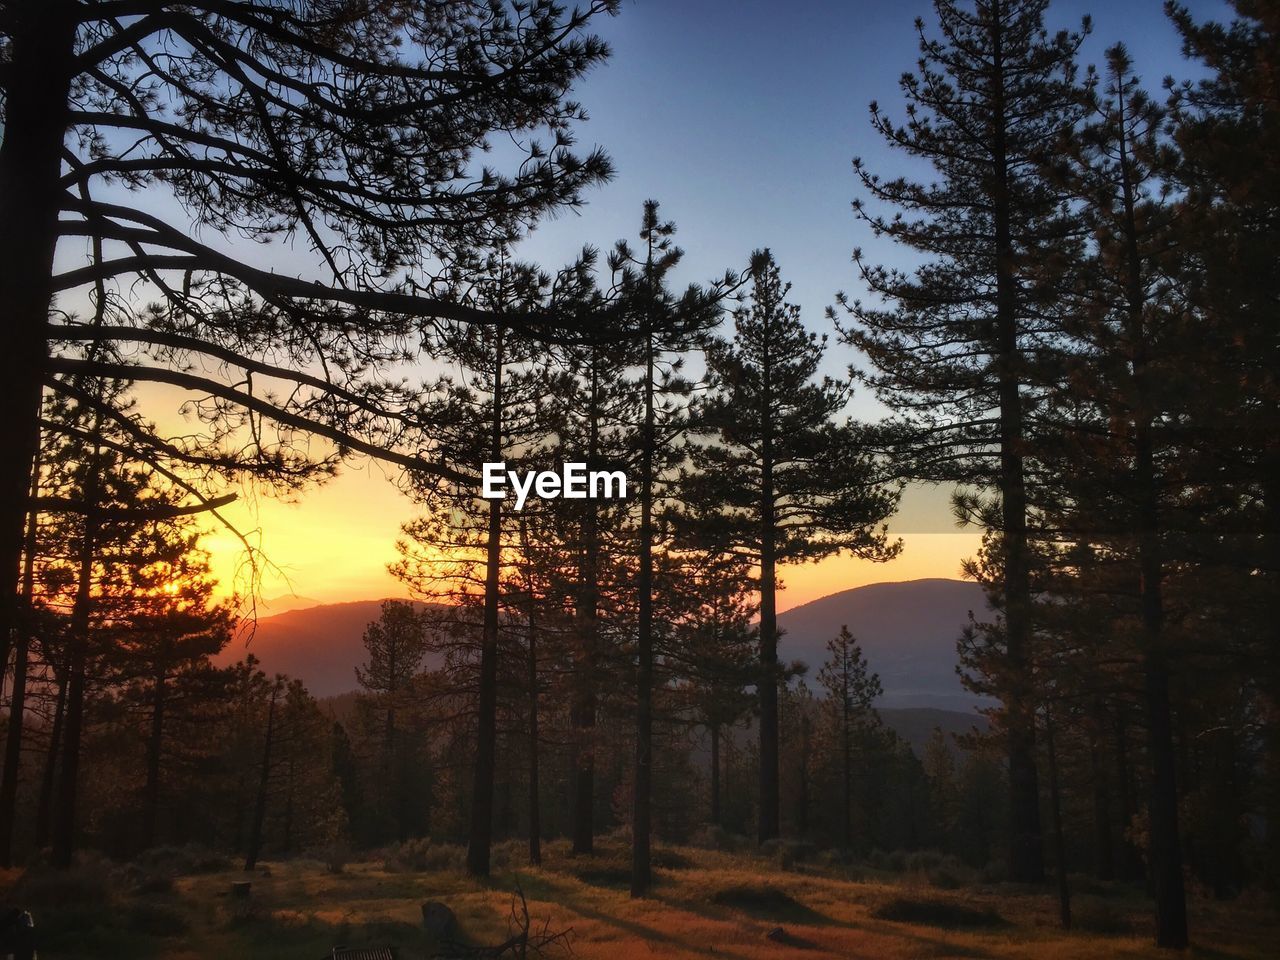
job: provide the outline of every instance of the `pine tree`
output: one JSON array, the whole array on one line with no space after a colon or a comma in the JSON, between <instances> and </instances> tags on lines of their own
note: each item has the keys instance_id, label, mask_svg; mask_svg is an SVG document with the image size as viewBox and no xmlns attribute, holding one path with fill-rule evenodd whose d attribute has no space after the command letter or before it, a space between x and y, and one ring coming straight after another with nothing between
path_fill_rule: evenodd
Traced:
<instances>
[{"instance_id":1,"label":"pine tree","mask_svg":"<svg viewBox=\"0 0 1280 960\"><path fill-rule=\"evenodd\" d=\"M1129 589L1142 635L1137 650L1148 728L1150 857L1156 900L1158 946L1182 948L1187 942L1170 678L1174 669L1166 592L1170 569L1189 559L1177 544L1196 523L1184 492L1197 484L1182 466L1194 460L1195 439L1186 428L1187 380L1196 377L1198 331L1188 328L1188 316L1169 292L1167 257L1172 244L1171 209L1160 193L1171 162L1160 132L1165 113L1145 95L1123 45L1108 49L1106 71L1088 84L1090 114L1058 168L1062 180L1081 201L1081 223L1091 236L1076 278L1075 310L1064 328L1073 339L1073 354L1065 362L1065 394L1049 410L1051 444L1047 444L1043 512L1053 538L1063 529L1098 546L1112 569L1124 564L1123 585L1112 584L1112 591ZM1068 548L1066 562L1072 564L1083 551Z\"/></svg>"},{"instance_id":2,"label":"pine tree","mask_svg":"<svg viewBox=\"0 0 1280 960\"><path fill-rule=\"evenodd\" d=\"M999 525L1007 687L1000 692L1006 716L1011 791L1010 876L1028 882L1043 878L1043 861L1035 755L1034 710L1028 688L1032 604L1027 536L1027 440L1037 398L1034 354L1055 339L1058 265L1072 245L1071 228L1062 216L1062 195L1042 173L1044 147L1075 122L1080 111L1073 73L1082 34L1047 34L1043 24L1047 0L935 0L940 38L932 37L918 20L921 59L918 72L904 75L900 83L907 102L907 121L899 125L872 103L871 123L888 143L933 166L938 180L919 184L901 176L884 181L855 159L853 167L874 203L896 209L892 215L855 200L855 211L874 233L919 252L927 261L912 273L869 265L859 250L853 255L863 281L885 308L838 298L854 320L844 338L866 354L874 369L864 379L900 415L909 440L904 444L905 470L920 480L961 483L999 494L993 517Z\"/></svg>"},{"instance_id":3,"label":"pine tree","mask_svg":"<svg viewBox=\"0 0 1280 960\"><path fill-rule=\"evenodd\" d=\"M845 850L853 849L851 814L853 802L853 773L855 741L862 729L880 722L872 704L883 692L878 675L870 671L860 646L846 626L842 626L839 634L827 642L829 658L820 671L817 679L827 694L826 706L836 732L843 792L841 831L842 845Z\"/></svg>"},{"instance_id":4,"label":"pine tree","mask_svg":"<svg viewBox=\"0 0 1280 960\"><path fill-rule=\"evenodd\" d=\"M1165 6L1183 41L1184 53L1209 70L1206 79L1176 87L1171 105L1174 137L1180 155L1174 180L1183 193L1177 206L1180 282L1192 306L1203 316L1214 369L1197 386L1197 412L1206 446L1206 465L1230 463L1230 474L1216 479L1220 497L1212 506L1216 527L1231 531L1213 557L1228 574L1219 584L1233 596L1227 615L1244 616L1252 642L1241 653L1262 672L1268 730L1265 762L1267 777L1265 817L1272 822L1280 815L1280 661L1274 652L1280 648L1280 445L1276 414L1280 404L1276 373L1280 365L1280 342L1274 308L1280 293L1275 252L1280 244L1280 20L1274 4L1233 0L1231 22L1198 22L1189 7L1172 1ZM1280 875L1280 843L1271 831L1268 875L1273 886Z\"/></svg>"},{"instance_id":5,"label":"pine tree","mask_svg":"<svg viewBox=\"0 0 1280 960\"><path fill-rule=\"evenodd\" d=\"M555 372L542 363L542 347L501 320L540 311L551 313L576 310L581 302L582 264L574 264L552 277L527 264L515 263L502 251L485 258L483 268L464 262L455 278L470 301L499 319L490 327L455 325L443 333L440 347L464 370L464 383L443 379L422 402L423 419L431 425L440 457L453 468L451 480L429 471L416 474L417 494L427 508L426 515L404 526L406 537L399 545L402 558L392 569L420 598L443 602L432 619L444 642L454 644L458 670L474 674L463 682L475 692L477 733L467 869L475 876L488 876L493 827L497 756L500 670L511 668L501 655L504 591L518 547L517 508L500 497L482 498L483 490L463 473L483 463L505 463L508 471L537 464L556 428L548 418L556 408L545 398L558 392Z\"/></svg>"},{"instance_id":6,"label":"pine tree","mask_svg":"<svg viewBox=\"0 0 1280 960\"><path fill-rule=\"evenodd\" d=\"M639 487L635 496L639 516L637 521L636 728L632 812L632 897L644 896L651 884L651 804L653 769L652 747L655 638L655 512L673 456L671 442L681 433L679 409L674 398L688 392L688 384L678 373L684 354L697 345L718 320L723 291L735 283L731 276L705 290L692 284L678 297L667 288L667 277L684 256L672 240L676 225L659 219L657 201L645 201L639 237L642 247L638 252L620 240L609 258L614 294L640 343L640 393L643 399L634 476Z\"/></svg>"},{"instance_id":7,"label":"pine tree","mask_svg":"<svg viewBox=\"0 0 1280 960\"><path fill-rule=\"evenodd\" d=\"M402 732L397 722L398 713L412 694L413 685L429 647L428 629L422 615L410 601L387 600L382 603L380 618L367 626L361 640L369 657L364 664L356 667L356 678L361 688L373 697L383 713L380 774L379 779L388 795L385 810L394 837L401 841L408 839L410 821L408 780L413 753L402 741Z\"/></svg>"},{"instance_id":8,"label":"pine tree","mask_svg":"<svg viewBox=\"0 0 1280 960\"><path fill-rule=\"evenodd\" d=\"M817 375L825 350L825 339L804 330L798 307L784 301L789 289L768 251L755 257L750 305L735 312L733 341L713 340L705 351L711 388L694 410L695 424L705 440L690 449L694 473L685 479L685 493L695 512L706 518L706 536L759 565L760 631L758 689L760 725L759 841L778 836L779 818L777 689L780 679L776 601L779 566L845 552L860 558L881 561L895 557L899 546L889 541L883 525L897 504L897 489L879 480L880 466L864 446L860 429L837 420L849 400L849 386Z\"/></svg>"}]
</instances>

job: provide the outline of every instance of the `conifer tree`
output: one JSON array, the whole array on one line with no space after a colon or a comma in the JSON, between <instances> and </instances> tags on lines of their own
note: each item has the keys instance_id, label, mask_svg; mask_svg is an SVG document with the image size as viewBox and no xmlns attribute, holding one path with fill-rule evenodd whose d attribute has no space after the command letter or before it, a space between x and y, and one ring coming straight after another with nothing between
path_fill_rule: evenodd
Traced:
<instances>
[{"instance_id":1,"label":"conifer tree","mask_svg":"<svg viewBox=\"0 0 1280 960\"><path fill-rule=\"evenodd\" d=\"M402 732L397 722L398 712L412 694L413 686L429 646L427 627L421 614L412 603L400 600L387 600L382 603L380 618L366 626L362 640L368 659L356 669L356 678L361 688L374 697L383 715L380 773L379 779L388 796L385 811L395 838L401 841L408 839L411 814L407 807L410 797L408 783L412 753L401 741Z\"/></svg>"},{"instance_id":2,"label":"conifer tree","mask_svg":"<svg viewBox=\"0 0 1280 960\"><path fill-rule=\"evenodd\" d=\"M1180 155L1174 181L1183 192L1177 207L1180 287L1206 322L1205 336L1214 368L1197 384L1199 435L1205 443L1205 466L1230 463L1230 476L1217 476L1218 505L1209 505L1218 529L1230 531L1213 560L1230 573L1221 586L1249 584L1245 591L1232 590L1232 614L1244 614L1252 641L1242 653L1261 667L1268 729L1266 740L1266 817L1273 822L1280 816L1280 631L1280 438L1275 412L1280 408L1280 336L1274 316L1280 285L1275 252L1280 245L1280 20L1273 3L1232 0L1230 22L1199 22L1186 4L1168 1L1166 9L1182 39L1184 53L1209 70L1206 79L1176 87L1171 105L1173 135ZM1269 832L1269 880L1274 885L1280 875L1280 834Z\"/></svg>"},{"instance_id":3,"label":"conifer tree","mask_svg":"<svg viewBox=\"0 0 1280 960\"><path fill-rule=\"evenodd\" d=\"M632 897L644 896L651 884L651 842L652 744L655 643L654 605L655 601L654 557L658 539L654 513L675 454L671 443L681 432L679 408L674 399L689 390L679 372L684 354L695 347L720 318L720 300L736 280L730 275L705 290L692 284L678 297L667 288L668 276L684 255L674 243L675 223L659 219L657 201L647 200L644 205L639 238L642 246L638 251L619 240L609 258L613 291L632 334L639 340L640 392L644 404L637 431L635 470L637 518L636 729L632 814Z\"/></svg>"},{"instance_id":4,"label":"conifer tree","mask_svg":"<svg viewBox=\"0 0 1280 960\"><path fill-rule=\"evenodd\" d=\"M1160 193L1171 162L1160 132L1165 113L1145 94L1122 44L1108 49L1106 70L1087 85L1089 116L1064 153L1056 174L1081 201L1080 221L1091 237L1074 279L1073 312L1064 327L1074 346L1064 365L1064 396L1051 398L1043 459L1042 510L1053 540L1064 530L1095 545L1107 568L1124 570L1111 593L1128 592L1133 601L1126 613L1142 625L1136 651L1148 729L1150 862L1156 900L1158 946L1183 948L1187 940L1170 677L1177 671L1166 592L1170 569L1191 559L1179 544L1194 527L1198 506L1186 501L1197 480L1185 467L1196 460L1197 441L1188 427L1186 382L1202 365L1196 347L1201 332L1193 314L1181 309L1170 291L1171 209ZM1085 552L1067 545L1065 563L1078 562ZM1049 617L1062 615L1057 604L1049 603Z\"/></svg>"},{"instance_id":5,"label":"conifer tree","mask_svg":"<svg viewBox=\"0 0 1280 960\"><path fill-rule=\"evenodd\" d=\"M704 440L690 447L694 472L685 479L685 495L705 521L705 535L758 565L760 622L758 694L760 723L759 841L778 836L779 816L777 690L780 679L776 601L779 566L845 552L860 558L881 561L895 557L898 547L888 539L884 525L897 503L896 488L879 480L880 466L864 446L860 428L839 419L850 397L848 384L817 376L826 341L803 328L798 307L784 302L788 289L768 251L755 257L750 305L735 311L733 341L713 340L705 352L711 388L695 407L694 419Z\"/></svg>"},{"instance_id":6,"label":"conifer tree","mask_svg":"<svg viewBox=\"0 0 1280 960\"><path fill-rule=\"evenodd\" d=\"M556 408L545 399L556 392L554 372L540 362L541 346L500 320L536 311L552 314L574 310L581 301L582 265L571 265L553 278L500 252L486 257L482 268L465 262L455 276L470 302L499 319L491 326L454 325L442 333L442 350L464 370L464 383L441 379L436 393L423 396L421 417L430 425L441 460L451 466L448 479L431 470L415 474L416 493L428 509L424 516L405 525L406 537L399 545L402 558L392 569L423 599L446 602L432 619L443 643L454 645L456 667L474 675L463 680L464 688L474 690L477 730L467 870L475 876L488 876L497 757L500 670L511 665L500 663L504 584L508 584L517 541L517 509L511 491L486 500L471 475L481 463L505 463L508 471L535 464L555 431L547 416Z\"/></svg>"},{"instance_id":7,"label":"conifer tree","mask_svg":"<svg viewBox=\"0 0 1280 960\"><path fill-rule=\"evenodd\" d=\"M1044 148L1079 117L1074 61L1083 34L1044 30L1045 0L934 0L939 37L917 20L921 57L918 71L901 78L908 119L899 125L872 103L871 125L891 145L934 167L936 182L916 182L902 176L884 180L855 159L854 169L871 202L855 200L854 211L875 233L921 254L926 262L912 272L870 265L859 250L853 255L860 277L883 307L837 298L853 320L844 337L867 356L873 369L863 378L901 418L909 440L902 449L906 471L919 479L968 485L999 494L992 513L999 527L1006 688L999 691L1006 715L1011 794L1010 877L1027 882L1043 878L1043 862L1035 752L1035 714L1028 686L1032 604L1028 544L1028 434L1036 413L1038 372L1032 357L1055 340L1058 265L1072 246L1072 229L1062 214L1063 195L1042 172Z\"/></svg>"},{"instance_id":8,"label":"conifer tree","mask_svg":"<svg viewBox=\"0 0 1280 960\"><path fill-rule=\"evenodd\" d=\"M853 774L855 742L861 729L880 722L872 704L883 692L878 675L870 671L861 648L846 626L842 626L839 634L827 642L829 658L818 674L818 682L826 692L826 706L835 731L839 756L842 790L841 838L844 850L853 850L851 814L853 799Z\"/></svg>"}]
</instances>

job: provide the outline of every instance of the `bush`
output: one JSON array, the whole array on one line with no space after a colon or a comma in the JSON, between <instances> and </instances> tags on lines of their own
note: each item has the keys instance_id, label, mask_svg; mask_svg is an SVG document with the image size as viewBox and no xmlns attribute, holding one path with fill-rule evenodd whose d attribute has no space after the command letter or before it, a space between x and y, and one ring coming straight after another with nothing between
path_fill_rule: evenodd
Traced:
<instances>
[{"instance_id":1,"label":"bush","mask_svg":"<svg viewBox=\"0 0 1280 960\"><path fill-rule=\"evenodd\" d=\"M750 841L747 837L729 832L717 825L705 825L694 833L690 839L690 845L698 848L731 853L738 853L747 850L750 846Z\"/></svg>"},{"instance_id":2,"label":"bush","mask_svg":"<svg viewBox=\"0 0 1280 960\"><path fill-rule=\"evenodd\" d=\"M683 870L692 868L694 864L690 858L670 848L658 848L651 851L651 863L653 867L672 870Z\"/></svg>"},{"instance_id":3,"label":"bush","mask_svg":"<svg viewBox=\"0 0 1280 960\"><path fill-rule=\"evenodd\" d=\"M324 865L327 872L335 875L342 874L352 858L352 850L346 842L336 841L325 846L320 852L319 858Z\"/></svg>"},{"instance_id":4,"label":"bush","mask_svg":"<svg viewBox=\"0 0 1280 960\"><path fill-rule=\"evenodd\" d=\"M797 864L813 858L817 852L816 847L808 841L788 839L775 838L766 841L760 845L760 851L767 856L774 858L780 868L785 870L790 869Z\"/></svg>"},{"instance_id":5,"label":"bush","mask_svg":"<svg viewBox=\"0 0 1280 960\"><path fill-rule=\"evenodd\" d=\"M231 869L234 865L229 858L202 845L193 843L180 846L158 846L142 852L132 862L141 869L149 873L161 873L173 876L182 876L220 872Z\"/></svg>"},{"instance_id":6,"label":"bush","mask_svg":"<svg viewBox=\"0 0 1280 960\"><path fill-rule=\"evenodd\" d=\"M819 852L815 858L815 862L820 866L828 868L846 867L852 863L853 859L848 852L837 848L830 848Z\"/></svg>"},{"instance_id":7,"label":"bush","mask_svg":"<svg viewBox=\"0 0 1280 960\"><path fill-rule=\"evenodd\" d=\"M394 845L384 851L384 869L393 872L462 872L465 868L466 853L464 847L447 844L435 844L425 838L417 838Z\"/></svg>"}]
</instances>

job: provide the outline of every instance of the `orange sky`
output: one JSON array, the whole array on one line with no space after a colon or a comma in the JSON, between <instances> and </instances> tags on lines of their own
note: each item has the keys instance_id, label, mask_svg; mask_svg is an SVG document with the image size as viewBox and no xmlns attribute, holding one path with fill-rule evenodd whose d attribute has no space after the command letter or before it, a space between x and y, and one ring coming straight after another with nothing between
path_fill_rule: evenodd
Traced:
<instances>
[{"instance_id":1,"label":"orange sky","mask_svg":"<svg viewBox=\"0 0 1280 960\"><path fill-rule=\"evenodd\" d=\"M414 504L396 490L385 467L367 464L345 469L339 477L323 486L307 489L291 504L261 495L242 499L222 512L244 532L249 533L277 569L265 572L259 595L268 600L294 595L321 603L405 595L405 588L387 573L386 565L396 557L395 543L401 523L414 514ZM779 605L782 610L834 592L869 583L932 577L958 577L961 560L975 553L979 534L954 530L945 512L946 491L910 491L894 527L903 536L905 547L899 558L884 565L837 557L815 564L783 568L786 587ZM241 543L227 531L214 530L204 542L212 554L215 574L228 592L240 575L244 552Z\"/></svg>"}]
</instances>

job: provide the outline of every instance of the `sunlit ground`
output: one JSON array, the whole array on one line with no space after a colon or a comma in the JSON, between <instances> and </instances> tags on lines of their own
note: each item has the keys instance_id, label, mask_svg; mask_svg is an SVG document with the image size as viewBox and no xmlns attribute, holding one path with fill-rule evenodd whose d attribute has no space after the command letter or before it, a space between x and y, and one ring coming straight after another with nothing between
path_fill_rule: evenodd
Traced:
<instances>
[{"instance_id":1,"label":"sunlit ground","mask_svg":"<svg viewBox=\"0 0 1280 960\"><path fill-rule=\"evenodd\" d=\"M457 914L463 942L489 946L507 939L511 893L518 881L525 892L536 930L569 931L572 955L553 946L545 955L610 960L637 958L903 958L930 957L1015 958L1154 957L1163 955L1149 944L1150 907L1140 890L1079 880L1074 904L1079 930L1061 931L1051 890L985 883L976 874L925 859L880 868L801 862L782 870L777 858L685 848L659 849L653 897L635 902L628 897L624 846L607 841L596 858L570 858L565 843L549 843L543 869L526 868L522 843L502 844L495 852L494 886L485 889L462 876L460 849L433 849L426 872L390 870L381 858L347 864L336 874L316 859L266 864L266 871L252 874L252 897L241 910L228 894L231 883L247 875L229 868L166 879L164 866L112 868L100 862L61 878L38 873L10 893L26 895L46 939L42 957L140 957L175 958L275 957L320 960L336 945L389 945L404 960L433 956L441 947L422 931L421 903L442 900ZM1192 900L1193 958L1274 958L1280 928L1262 901L1225 903L1197 896Z\"/></svg>"}]
</instances>

